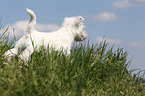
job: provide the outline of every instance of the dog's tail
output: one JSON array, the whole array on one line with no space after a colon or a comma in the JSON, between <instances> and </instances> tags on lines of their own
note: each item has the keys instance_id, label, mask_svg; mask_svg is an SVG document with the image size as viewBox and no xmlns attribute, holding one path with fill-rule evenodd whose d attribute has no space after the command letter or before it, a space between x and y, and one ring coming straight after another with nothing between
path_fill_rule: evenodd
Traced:
<instances>
[{"instance_id":1,"label":"dog's tail","mask_svg":"<svg viewBox=\"0 0 145 96\"><path fill-rule=\"evenodd\" d=\"M31 10L27 8L26 9L27 12L30 16L30 20L27 26L26 32L29 33L36 32L34 30L36 29L34 28L36 24L36 17L35 13Z\"/></svg>"}]
</instances>

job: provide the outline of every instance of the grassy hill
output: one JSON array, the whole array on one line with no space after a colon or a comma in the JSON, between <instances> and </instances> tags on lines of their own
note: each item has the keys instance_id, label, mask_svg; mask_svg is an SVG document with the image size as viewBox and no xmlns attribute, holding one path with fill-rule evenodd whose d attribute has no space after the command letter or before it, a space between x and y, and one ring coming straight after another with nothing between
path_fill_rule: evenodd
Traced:
<instances>
[{"instance_id":1,"label":"grassy hill","mask_svg":"<svg viewBox=\"0 0 145 96\"><path fill-rule=\"evenodd\" d=\"M127 54L129 53L123 51L123 49L114 50L113 47L106 47L109 45L104 42L90 46L89 44L81 45L80 46L74 45L69 56L65 55L61 52L52 51L51 53L42 47L40 48L40 52L36 52L36 51L32 54L31 61L28 62L28 66L25 66L23 61L17 56L9 61L6 60L2 55L4 52L12 47L15 41L14 39L8 42L9 39L1 34L0 37L0 92L1 96L12 96L10 95L19 96L24 96L22 95L31 96L145 96L145 85L142 84L142 78L135 75L133 76L131 75L132 71L128 70L130 64L127 59ZM8 31L6 30L4 33Z\"/></svg>"}]
</instances>

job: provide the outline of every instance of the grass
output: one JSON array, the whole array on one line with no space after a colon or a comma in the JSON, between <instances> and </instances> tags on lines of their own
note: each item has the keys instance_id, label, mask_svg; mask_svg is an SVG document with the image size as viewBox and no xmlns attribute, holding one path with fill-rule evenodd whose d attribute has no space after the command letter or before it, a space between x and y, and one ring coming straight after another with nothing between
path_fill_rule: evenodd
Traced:
<instances>
[{"instance_id":1,"label":"grass","mask_svg":"<svg viewBox=\"0 0 145 96\"><path fill-rule=\"evenodd\" d=\"M40 52L34 52L31 57L32 59L28 63L29 66L24 66L24 62L16 58L11 59L11 61L7 61L2 55L4 52L13 47L15 40L16 39L9 41L9 37L5 37L2 33L0 39L0 92L1 96L40 96L145 96L145 85L142 84L142 78L136 75L131 76L132 72L128 68L131 62L127 60L127 54L129 53L123 51L123 49L118 49L116 50L112 47L109 48L105 41L99 44L95 44L90 46L90 44L86 44L78 46L74 45L69 56L64 55L62 52L57 52L53 50L50 54L44 47L40 47ZM6 30L4 33L8 31Z\"/></svg>"}]
</instances>

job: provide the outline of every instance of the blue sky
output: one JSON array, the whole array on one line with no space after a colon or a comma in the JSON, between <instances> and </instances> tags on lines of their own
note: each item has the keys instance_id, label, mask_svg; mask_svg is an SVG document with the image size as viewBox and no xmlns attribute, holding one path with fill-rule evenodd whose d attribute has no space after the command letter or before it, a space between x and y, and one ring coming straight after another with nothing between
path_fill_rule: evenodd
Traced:
<instances>
[{"instance_id":1,"label":"blue sky","mask_svg":"<svg viewBox=\"0 0 145 96\"><path fill-rule=\"evenodd\" d=\"M132 59L132 62L129 69L140 68L145 71L145 61L144 63L145 55L144 57L145 51L145 0L3 0L0 4L0 15L2 19L1 23L2 25L2 31L7 25L11 25L11 28L15 28L15 33L17 37L18 38L19 38L24 34L25 30L27 24L29 19L29 15L27 14L25 9L28 8L32 9L35 13L37 17L37 29L41 31L51 31L56 30L60 27L64 17L71 16L76 16L80 15L84 17L85 19L86 30L88 33L89 37L88 37L91 43L99 43L102 39L104 36L108 43L112 44L116 42L115 46L116 48L121 47L119 48L124 48L124 51L128 51L129 52L128 59ZM10 33L11 37L12 37L12 32Z\"/></svg>"}]
</instances>

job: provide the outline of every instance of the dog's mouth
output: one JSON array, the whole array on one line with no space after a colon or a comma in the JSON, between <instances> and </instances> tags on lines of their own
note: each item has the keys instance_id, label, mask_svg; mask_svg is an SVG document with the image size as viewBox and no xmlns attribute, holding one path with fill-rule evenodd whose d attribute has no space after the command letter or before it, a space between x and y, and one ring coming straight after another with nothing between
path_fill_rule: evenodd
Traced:
<instances>
[{"instance_id":1,"label":"dog's mouth","mask_svg":"<svg viewBox=\"0 0 145 96\"><path fill-rule=\"evenodd\" d=\"M82 41L86 39L87 38L75 38L75 41Z\"/></svg>"},{"instance_id":2,"label":"dog's mouth","mask_svg":"<svg viewBox=\"0 0 145 96\"><path fill-rule=\"evenodd\" d=\"M75 41L82 41L86 39L87 39L88 35L86 33L85 35L77 36L75 37Z\"/></svg>"}]
</instances>

